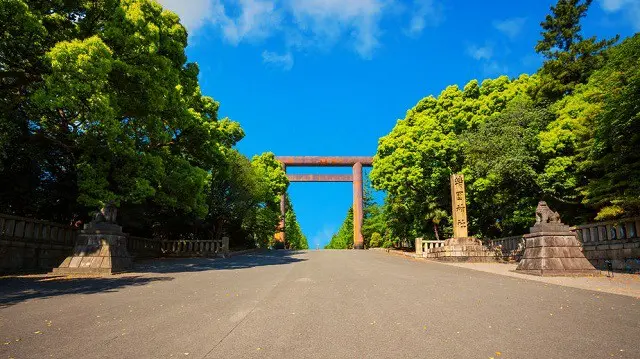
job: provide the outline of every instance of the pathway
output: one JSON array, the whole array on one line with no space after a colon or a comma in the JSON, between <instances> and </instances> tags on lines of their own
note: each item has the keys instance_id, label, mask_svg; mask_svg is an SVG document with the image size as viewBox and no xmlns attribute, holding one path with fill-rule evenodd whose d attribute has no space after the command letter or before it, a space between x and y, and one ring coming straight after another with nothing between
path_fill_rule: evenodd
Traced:
<instances>
[{"instance_id":1,"label":"pathway","mask_svg":"<svg viewBox=\"0 0 640 359\"><path fill-rule=\"evenodd\" d=\"M106 278L48 279L41 277L0 279L0 358L280 358L640 358L640 301L636 298L556 285L424 261L415 261L374 251L328 251L290 252L282 251L255 254L224 259L195 259L151 261L139 264L135 273Z\"/></svg>"}]
</instances>

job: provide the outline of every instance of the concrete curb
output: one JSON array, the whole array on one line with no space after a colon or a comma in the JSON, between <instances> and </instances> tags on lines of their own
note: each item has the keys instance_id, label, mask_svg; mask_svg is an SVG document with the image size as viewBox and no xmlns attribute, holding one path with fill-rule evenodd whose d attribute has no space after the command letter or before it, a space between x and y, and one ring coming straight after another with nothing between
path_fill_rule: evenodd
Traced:
<instances>
[{"instance_id":1,"label":"concrete curb","mask_svg":"<svg viewBox=\"0 0 640 359\"><path fill-rule=\"evenodd\" d=\"M399 250L394 249L378 248L369 248L369 250L371 250L379 252L385 252L394 255L402 256L417 259L427 259L414 253L412 252L407 252Z\"/></svg>"}]
</instances>

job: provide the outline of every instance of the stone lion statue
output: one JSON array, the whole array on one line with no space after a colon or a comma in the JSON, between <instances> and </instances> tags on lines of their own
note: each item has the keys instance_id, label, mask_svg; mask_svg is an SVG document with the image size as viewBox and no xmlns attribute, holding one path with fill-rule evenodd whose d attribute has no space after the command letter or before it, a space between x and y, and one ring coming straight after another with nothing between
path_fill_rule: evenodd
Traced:
<instances>
[{"instance_id":1,"label":"stone lion statue","mask_svg":"<svg viewBox=\"0 0 640 359\"><path fill-rule=\"evenodd\" d=\"M558 212L554 212L547 204L545 201L540 201L536 209L536 224L557 223L561 223L560 216Z\"/></svg>"},{"instance_id":2,"label":"stone lion statue","mask_svg":"<svg viewBox=\"0 0 640 359\"><path fill-rule=\"evenodd\" d=\"M117 215L117 208L115 205L114 201L108 201L105 205L94 217L92 222L97 223L111 223L115 224Z\"/></svg>"}]
</instances>

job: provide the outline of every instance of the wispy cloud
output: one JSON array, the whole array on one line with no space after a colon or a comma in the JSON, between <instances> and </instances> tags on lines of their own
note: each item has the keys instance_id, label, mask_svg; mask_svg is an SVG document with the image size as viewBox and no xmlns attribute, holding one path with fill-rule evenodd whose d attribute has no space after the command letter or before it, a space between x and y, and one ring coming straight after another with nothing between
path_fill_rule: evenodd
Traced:
<instances>
[{"instance_id":1,"label":"wispy cloud","mask_svg":"<svg viewBox=\"0 0 640 359\"><path fill-rule=\"evenodd\" d=\"M624 16L630 23L635 30L636 31L640 31L640 0L600 0L600 6L602 10L608 13L613 13L624 12Z\"/></svg>"},{"instance_id":2,"label":"wispy cloud","mask_svg":"<svg viewBox=\"0 0 640 359\"><path fill-rule=\"evenodd\" d=\"M187 1L181 0L157 0L157 2L179 15L182 23L185 27L191 31L196 31L209 20L211 19L215 3L210 0L191 0Z\"/></svg>"},{"instance_id":3,"label":"wispy cloud","mask_svg":"<svg viewBox=\"0 0 640 359\"><path fill-rule=\"evenodd\" d=\"M280 68L287 71L292 69L294 63L293 55L289 52L281 55L275 52L265 51L264 50L262 54L263 62Z\"/></svg>"},{"instance_id":4,"label":"wispy cloud","mask_svg":"<svg viewBox=\"0 0 640 359\"><path fill-rule=\"evenodd\" d=\"M411 36L419 36L427 26L437 26L442 22L444 18L442 5L441 5L433 0L415 0L413 5L412 14L409 25L405 32Z\"/></svg>"},{"instance_id":5,"label":"wispy cloud","mask_svg":"<svg viewBox=\"0 0 640 359\"><path fill-rule=\"evenodd\" d=\"M499 20L494 21L493 24L494 28L505 34L508 37L512 39L516 38L520 33L526 21L526 18L520 17L515 17L517 18L512 18L499 21Z\"/></svg>"},{"instance_id":6,"label":"wispy cloud","mask_svg":"<svg viewBox=\"0 0 640 359\"><path fill-rule=\"evenodd\" d=\"M505 65L500 64L496 61L487 61L489 62L484 62L482 65L483 74L486 76L505 75L508 71L508 67Z\"/></svg>"},{"instance_id":7,"label":"wispy cloud","mask_svg":"<svg viewBox=\"0 0 640 359\"><path fill-rule=\"evenodd\" d=\"M290 50L309 48L330 48L340 42L346 42L358 54L364 58L371 58L376 50L382 46L382 37L381 22L385 17L400 16L410 17L407 33L413 36L420 34L428 26L435 26L442 21L442 9L437 0L412 0L410 13L396 11L401 5L399 0L168 0L156 0L161 4L178 14L192 36L205 27L217 28L228 43L235 45L245 42L256 42L275 36L282 36L284 45Z\"/></svg>"},{"instance_id":8,"label":"wispy cloud","mask_svg":"<svg viewBox=\"0 0 640 359\"><path fill-rule=\"evenodd\" d=\"M289 0L289 5L297 28L300 32L311 35L315 41L334 43L344 36L351 42L356 52L365 58L370 58L374 50L380 46L379 38L381 34L379 24L385 8L390 2L383 0Z\"/></svg>"},{"instance_id":9,"label":"wispy cloud","mask_svg":"<svg viewBox=\"0 0 640 359\"><path fill-rule=\"evenodd\" d=\"M508 70L507 66L501 64L498 60L494 59L494 48L493 44L489 42L482 46L476 45L474 44L467 46L467 54L474 59L477 60L484 76L489 76L500 75L505 74Z\"/></svg>"},{"instance_id":10,"label":"wispy cloud","mask_svg":"<svg viewBox=\"0 0 640 359\"><path fill-rule=\"evenodd\" d=\"M490 44L485 44L484 46L472 45L467 46L467 52L469 56L470 56L476 60L490 60L493 56L493 46Z\"/></svg>"}]
</instances>

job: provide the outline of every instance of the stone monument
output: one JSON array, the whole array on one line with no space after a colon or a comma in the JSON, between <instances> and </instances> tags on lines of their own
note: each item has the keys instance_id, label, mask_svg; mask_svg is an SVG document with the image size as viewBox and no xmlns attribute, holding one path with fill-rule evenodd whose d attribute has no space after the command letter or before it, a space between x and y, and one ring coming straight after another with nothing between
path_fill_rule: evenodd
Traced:
<instances>
[{"instance_id":1,"label":"stone monument","mask_svg":"<svg viewBox=\"0 0 640 359\"><path fill-rule=\"evenodd\" d=\"M452 205L453 229L453 237L446 240L442 247L432 249L430 252L423 255L425 257L445 261L470 262L492 262L496 260L495 253L486 249L478 239L468 236L466 205L466 197L464 181L464 176L461 174L452 174L450 178Z\"/></svg>"},{"instance_id":2,"label":"stone monument","mask_svg":"<svg viewBox=\"0 0 640 359\"><path fill-rule=\"evenodd\" d=\"M122 227L116 224L117 209L113 202L109 202L96 214L91 222L84 225L84 228L77 237L71 256L67 257L59 267L53 269L54 274L74 275L93 274L111 274L128 270L132 265L132 258L127 251L126 244L127 235L122 232Z\"/></svg>"},{"instance_id":3,"label":"stone monument","mask_svg":"<svg viewBox=\"0 0 640 359\"><path fill-rule=\"evenodd\" d=\"M530 234L525 235L525 251L516 269L517 272L542 276L562 276L595 275L599 273L585 257L581 249L581 245L575 233L570 231L570 227L562 223L559 214L550 209L546 202L540 201L536 210L536 223L530 229Z\"/></svg>"}]
</instances>

